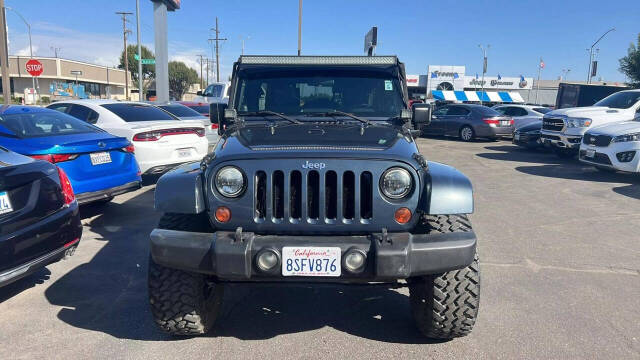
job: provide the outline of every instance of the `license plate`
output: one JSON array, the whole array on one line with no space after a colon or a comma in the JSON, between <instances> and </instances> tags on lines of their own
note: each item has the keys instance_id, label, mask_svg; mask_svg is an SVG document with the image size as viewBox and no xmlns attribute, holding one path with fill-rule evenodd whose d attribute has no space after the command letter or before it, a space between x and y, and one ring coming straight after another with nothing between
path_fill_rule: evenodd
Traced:
<instances>
[{"instance_id":1,"label":"license plate","mask_svg":"<svg viewBox=\"0 0 640 360\"><path fill-rule=\"evenodd\" d=\"M503 121L505 120L501 121L500 120L500 125L503 126L508 126L510 125L510 121L509 120Z\"/></svg>"},{"instance_id":2,"label":"license plate","mask_svg":"<svg viewBox=\"0 0 640 360\"><path fill-rule=\"evenodd\" d=\"M337 277L341 275L341 251L339 247L283 247L282 252L283 259L282 272L282 276L320 276Z\"/></svg>"},{"instance_id":3,"label":"license plate","mask_svg":"<svg viewBox=\"0 0 640 360\"><path fill-rule=\"evenodd\" d=\"M191 150L189 149L182 149L178 150L178 157L183 158L190 157L191 155Z\"/></svg>"},{"instance_id":4,"label":"license plate","mask_svg":"<svg viewBox=\"0 0 640 360\"><path fill-rule=\"evenodd\" d=\"M96 153L91 153L90 156L91 161L92 165L98 165L102 164L111 163L112 161L109 152L100 152Z\"/></svg>"},{"instance_id":5,"label":"license plate","mask_svg":"<svg viewBox=\"0 0 640 360\"><path fill-rule=\"evenodd\" d=\"M7 193L5 192L0 192L0 214L5 214L13 211L12 205L11 204Z\"/></svg>"},{"instance_id":6,"label":"license plate","mask_svg":"<svg viewBox=\"0 0 640 360\"><path fill-rule=\"evenodd\" d=\"M514 134L514 140L518 141L519 139L520 141L520 135L521 134L518 133Z\"/></svg>"},{"instance_id":7,"label":"license plate","mask_svg":"<svg viewBox=\"0 0 640 360\"><path fill-rule=\"evenodd\" d=\"M596 151L593 149L587 149L585 155L587 157L593 158L595 155Z\"/></svg>"}]
</instances>

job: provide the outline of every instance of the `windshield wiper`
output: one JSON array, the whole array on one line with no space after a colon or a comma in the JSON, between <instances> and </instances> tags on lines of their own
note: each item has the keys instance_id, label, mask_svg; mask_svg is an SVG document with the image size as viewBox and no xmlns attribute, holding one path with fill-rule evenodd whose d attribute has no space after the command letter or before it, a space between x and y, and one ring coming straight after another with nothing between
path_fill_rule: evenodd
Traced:
<instances>
[{"instance_id":1,"label":"windshield wiper","mask_svg":"<svg viewBox=\"0 0 640 360\"><path fill-rule=\"evenodd\" d=\"M241 116L260 116L264 117L269 116L276 116L280 118L288 121L295 124L303 124L303 122L296 119L290 117L281 113L276 112L267 110L261 110L263 111L247 112L239 114Z\"/></svg>"},{"instance_id":2,"label":"windshield wiper","mask_svg":"<svg viewBox=\"0 0 640 360\"><path fill-rule=\"evenodd\" d=\"M335 110L328 112L324 113L325 116L330 116L334 117L338 115L345 116L356 120L368 125L370 124L370 120L356 116L356 115L349 113L336 110Z\"/></svg>"}]
</instances>

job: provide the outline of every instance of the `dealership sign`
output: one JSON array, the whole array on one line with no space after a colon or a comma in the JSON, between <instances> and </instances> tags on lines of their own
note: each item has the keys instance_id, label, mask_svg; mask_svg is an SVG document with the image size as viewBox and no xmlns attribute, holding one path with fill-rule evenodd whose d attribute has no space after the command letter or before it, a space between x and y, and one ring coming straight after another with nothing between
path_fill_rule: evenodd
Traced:
<instances>
[{"instance_id":1,"label":"dealership sign","mask_svg":"<svg viewBox=\"0 0 640 360\"><path fill-rule=\"evenodd\" d=\"M483 81L482 77L466 76L464 80L464 88L480 88L484 87L486 89L531 89L532 80L531 78L507 77L493 77L485 76Z\"/></svg>"},{"instance_id":2,"label":"dealership sign","mask_svg":"<svg viewBox=\"0 0 640 360\"><path fill-rule=\"evenodd\" d=\"M35 77L36 77L40 76L43 72L43 65L39 61L34 59L30 59L30 60L26 62L25 67L27 72L31 75Z\"/></svg>"}]
</instances>

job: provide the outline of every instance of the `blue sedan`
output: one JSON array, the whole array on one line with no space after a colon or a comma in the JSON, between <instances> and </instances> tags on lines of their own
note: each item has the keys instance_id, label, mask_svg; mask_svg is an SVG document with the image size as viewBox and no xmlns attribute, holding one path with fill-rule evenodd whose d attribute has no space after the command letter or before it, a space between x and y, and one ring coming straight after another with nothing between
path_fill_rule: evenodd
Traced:
<instances>
[{"instance_id":1,"label":"blue sedan","mask_svg":"<svg viewBox=\"0 0 640 360\"><path fill-rule=\"evenodd\" d=\"M98 201L103 203L111 200L114 196L138 189L141 185L140 171L134 155L134 146L125 138L113 136L103 130L61 112L44 108L25 106L5 106L0 109L0 145L15 152L35 158L48 161L63 169L71 183L77 199L80 204Z\"/></svg>"}]
</instances>

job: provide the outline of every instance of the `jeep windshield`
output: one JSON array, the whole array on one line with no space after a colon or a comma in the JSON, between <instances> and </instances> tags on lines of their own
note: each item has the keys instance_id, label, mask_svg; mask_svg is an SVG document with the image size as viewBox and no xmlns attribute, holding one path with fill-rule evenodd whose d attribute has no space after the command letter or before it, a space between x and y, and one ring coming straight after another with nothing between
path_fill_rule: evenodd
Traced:
<instances>
[{"instance_id":1,"label":"jeep windshield","mask_svg":"<svg viewBox=\"0 0 640 360\"><path fill-rule=\"evenodd\" d=\"M242 74L238 80L235 102L240 116L270 111L290 116L302 115L299 119L306 120L313 118L309 115L340 117L349 118L349 116L339 116L337 111L371 119L382 120L399 116L404 106L401 86L397 78L386 72L378 71L363 71L349 69L327 70L312 68L310 69L279 69L261 72L247 72Z\"/></svg>"},{"instance_id":2,"label":"jeep windshield","mask_svg":"<svg viewBox=\"0 0 640 360\"><path fill-rule=\"evenodd\" d=\"M640 101L640 91L630 91L628 92L624 91L622 92L615 93L597 102L594 106L602 106L611 108L622 109L628 109L639 101Z\"/></svg>"}]
</instances>

